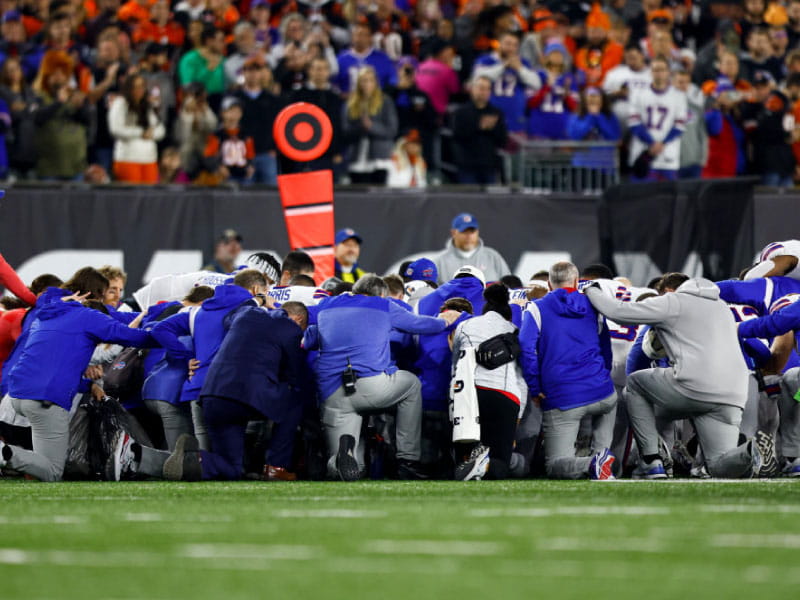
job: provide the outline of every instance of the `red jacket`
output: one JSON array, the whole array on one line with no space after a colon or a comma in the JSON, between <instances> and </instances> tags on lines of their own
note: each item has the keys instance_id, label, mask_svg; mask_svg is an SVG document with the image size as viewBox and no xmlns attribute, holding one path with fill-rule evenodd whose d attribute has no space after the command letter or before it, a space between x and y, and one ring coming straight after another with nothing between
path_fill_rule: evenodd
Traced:
<instances>
[{"instance_id":1,"label":"red jacket","mask_svg":"<svg viewBox=\"0 0 800 600\"><path fill-rule=\"evenodd\" d=\"M36 296L28 289L10 265L5 260L0 253L0 286L5 287L19 298L31 306L35 304L36 300Z\"/></svg>"}]
</instances>

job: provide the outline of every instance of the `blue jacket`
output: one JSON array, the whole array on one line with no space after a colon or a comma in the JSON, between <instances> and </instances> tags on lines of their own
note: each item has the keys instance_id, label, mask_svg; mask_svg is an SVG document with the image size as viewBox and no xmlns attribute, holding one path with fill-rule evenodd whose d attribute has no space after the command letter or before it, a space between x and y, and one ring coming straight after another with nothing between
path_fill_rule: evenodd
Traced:
<instances>
[{"instance_id":1,"label":"blue jacket","mask_svg":"<svg viewBox=\"0 0 800 600\"><path fill-rule=\"evenodd\" d=\"M295 322L288 318L285 311L279 309L268 312L258 307L246 305L232 313L225 319L227 332L218 352L212 362L202 388L201 397L214 396L234 400L250 406L265 417L276 422L282 422L290 402L299 401L300 396L291 394L306 386L309 378L306 374L305 354L301 346L303 332Z\"/></svg>"},{"instance_id":2,"label":"blue jacket","mask_svg":"<svg viewBox=\"0 0 800 600\"><path fill-rule=\"evenodd\" d=\"M55 287L49 287L38 297L35 304L26 314L23 320L20 334L11 352L3 365L2 374L2 379L0 379L0 399L8 393L8 378L11 371L18 360L25 345L32 325L38 317L41 310L44 306L73 292Z\"/></svg>"},{"instance_id":3,"label":"blue jacket","mask_svg":"<svg viewBox=\"0 0 800 600\"><path fill-rule=\"evenodd\" d=\"M319 349L320 353L315 366L321 399L325 400L342 385L342 373L346 368L348 359L358 377L369 377L384 373L391 374L398 371L390 357L390 342L393 329L410 333L429 334L443 332L446 327L446 321L432 317L415 315L384 298L349 294L324 299L318 306L317 325L308 327L302 344L308 350Z\"/></svg>"},{"instance_id":4,"label":"blue jacket","mask_svg":"<svg viewBox=\"0 0 800 600\"><path fill-rule=\"evenodd\" d=\"M649 358L644 352L642 347L645 334L652 328L649 324L641 328L628 355L626 362L626 376L638 371L656 367L661 367L665 368L669 366L669 359L665 358L654 360Z\"/></svg>"},{"instance_id":5,"label":"blue jacket","mask_svg":"<svg viewBox=\"0 0 800 600\"><path fill-rule=\"evenodd\" d=\"M447 410L449 399L449 388L451 375L452 355L448 342L448 334L463 320L470 316L465 314L457 322L440 334L421 336L418 341L418 353L413 370L420 379L422 387L423 410L442 411ZM442 304L448 299L458 297L466 298L472 303L474 314L481 314L485 302L483 298L483 284L475 277L461 277L447 282L420 300L418 307L419 314L433 316L439 314Z\"/></svg>"},{"instance_id":6,"label":"blue jacket","mask_svg":"<svg viewBox=\"0 0 800 600\"><path fill-rule=\"evenodd\" d=\"M730 304L739 304L754 307L760 316L766 315L772 308L774 303L786 295L800 293L800 281L792 278L776 276L777 277L759 278L745 281L735 280L728 280L715 282L720 291L720 298Z\"/></svg>"},{"instance_id":7,"label":"blue jacket","mask_svg":"<svg viewBox=\"0 0 800 600\"><path fill-rule=\"evenodd\" d=\"M175 313L182 308L182 304L176 301L174 302L165 302L153 305L148 310L142 321L140 328L146 331L152 331L153 327L160 321ZM145 377L149 376L155 366L163 359L167 351L163 348L152 348L145 356L143 361L144 375ZM166 310L170 310L168 314L164 314Z\"/></svg>"},{"instance_id":8,"label":"blue jacket","mask_svg":"<svg viewBox=\"0 0 800 600\"><path fill-rule=\"evenodd\" d=\"M183 360L185 365L191 358L195 358L201 363L191 379L184 383L180 402L191 401L199 398L204 379L213 359L219 348L224 336L223 319L235 308L252 299L250 292L242 287L234 285L223 285L215 288L214 296L203 302L195 317L193 338L194 354L178 340L182 336L191 335L189 312L181 312L158 323L152 330L153 337L170 352L172 357L177 360Z\"/></svg>"},{"instance_id":9,"label":"blue jacket","mask_svg":"<svg viewBox=\"0 0 800 600\"><path fill-rule=\"evenodd\" d=\"M29 336L18 361L9 376L9 394L16 398L53 402L68 411L71 407L73 398L78 390L83 372L88 365L96 345L102 342L116 343L125 346L148 347L155 345L149 333L127 327L108 316L75 302L65 302L55 301L43 306L36 321L31 327Z\"/></svg>"},{"instance_id":10,"label":"blue jacket","mask_svg":"<svg viewBox=\"0 0 800 600\"><path fill-rule=\"evenodd\" d=\"M543 392L542 410L556 409L566 410L594 403L614 393L614 387L610 374L612 358L609 332L604 319L600 318L588 299L582 293L556 289L528 306L524 315L520 335L522 351L521 362L524 376L533 397Z\"/></svg>"},{"instance_id":11,"label":"blue jacket","mask_svg":"<svg viewBox=\"0 0 800 600\"><path fill-rule=\"evenodd\" d=\"M770 339L791 331L800 332L800 301L795 301L781 309L762 317L741 322L738 328L738 333L740 338L753 338Z\"/></svg>"}]
</instances>

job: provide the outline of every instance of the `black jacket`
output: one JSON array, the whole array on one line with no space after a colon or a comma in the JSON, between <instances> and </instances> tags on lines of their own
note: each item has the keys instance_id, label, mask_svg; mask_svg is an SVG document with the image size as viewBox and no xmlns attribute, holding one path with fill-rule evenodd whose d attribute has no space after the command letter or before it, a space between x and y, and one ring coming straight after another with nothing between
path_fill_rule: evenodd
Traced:
<instances>
[{"instance_id":1,"label":"black jacket","mask_svg":"<svg viewBox=\"0 0 800 600\"><path fill-rule=\"evenodd\" d=\"M497 163L497 150L504 145L507 137L507 131L503 114L499 109L489 104L481 110L471 101L456 109L453 118L453 152L455 164L460 168L465 169L473 168L482 169L494 168ZM499 117L493 129L483 130L479 127L480 118L485 115L491 115Z\"/></svg>"},{"instance_id":2,"label":"black jacket","mask_svg":"<svg viewBox=\"0 0 800 600\"><path fill-rule=\"evenodd\" d=\"M253 137L256 155L275 150L275 144L273 136L273 124L278 113L284 107L280 98L264 90L254 99L243 90L238 90L235 95L239 98L242 104L243 115L240 125L240 130L243 137Z\"/></svg>"}]
</instances>

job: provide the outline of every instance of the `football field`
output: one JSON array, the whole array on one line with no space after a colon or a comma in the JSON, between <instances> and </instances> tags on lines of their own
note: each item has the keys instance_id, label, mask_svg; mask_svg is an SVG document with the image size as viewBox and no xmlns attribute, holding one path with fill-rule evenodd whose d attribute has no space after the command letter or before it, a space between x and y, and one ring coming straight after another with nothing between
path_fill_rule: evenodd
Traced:
<instances>
[{"instance_id":1,"label":"football field","mask_svg":"<svg viewBox=\"0 0 800 600\"><path fill-rule=\"evenodd\" d=\"M234 483L182 483L148 482L46 484L0 479L0 599L116 599L401 598L410 600L453 598L783 598L800 598L800 481L553 482L549 481L480 482Z\"/></svg>"}]
</instances>

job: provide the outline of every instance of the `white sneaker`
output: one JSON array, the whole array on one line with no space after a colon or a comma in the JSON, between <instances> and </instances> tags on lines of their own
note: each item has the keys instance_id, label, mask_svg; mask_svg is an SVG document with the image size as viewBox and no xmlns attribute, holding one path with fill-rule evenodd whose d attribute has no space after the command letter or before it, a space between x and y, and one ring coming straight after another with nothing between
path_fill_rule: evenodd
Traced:
<instances>
[{"instance_id":1,"label":"white sneaker","mask_svg":"<svg viewBox=\"0 0 800 600\"><path fill-rule=\"evenodd\" d=\"M779 469L775 453L775 444L773 436L761 431L757 431L753 439L751 440L750 449L752 461L752 476L758 478L768 478L775 477L778 473Z\"/></svg>"},{"instance_id":2,"label":"white sneaker","mask_svg":"<svg viewBox=\"0 0 800 600\"><path fill-rule=\"evenodd\" d=\"M632 473L632 479L645 479L649 480L664 479L669 478L660 459L654 459L652 462L648 463L641 461L639 463Z\"/></svg>"},{"instance_id":3,"label":"white sneaker","mask_svg":"<svg viewBox=\"0 0 800 600\"><path fill-rule=\"evenodd\" d=\"M130 435L123 431L119 431L116 435L112 447L112 452L106 463L106 479L112 481L120 481L122 477L136 472L135 465L135 456L132 449L133 441Z\"/></svg>"},{"instance_id":4,"label":"white sneaker","mask_svg":"<svg viewBox=\"0 0 800 600\"><path fill-rule=\"evenodd\" d=\"M474 480L480 480L485 476L488 471L489 463L489 454L490 448L480 444L472 450L468 459L456 467L455 472L455 479L463 481Z\"/></svg>"}]
</instances>

